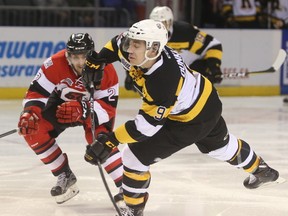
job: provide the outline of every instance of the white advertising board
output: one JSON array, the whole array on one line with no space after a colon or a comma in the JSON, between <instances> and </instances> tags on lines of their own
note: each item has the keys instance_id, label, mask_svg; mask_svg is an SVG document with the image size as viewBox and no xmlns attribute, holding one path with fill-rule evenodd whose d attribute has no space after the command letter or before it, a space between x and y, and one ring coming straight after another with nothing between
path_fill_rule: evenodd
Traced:
<instances>
[{"instance_id":1,"label":"white advertising board","mask_svg":"<svg viewBox=\"0 0 288 216\"><path fill-rule=\"evenodd\" d=\"M73 33L82 32L86 32L90 34L95 42L96 50L98 50L106 44L111 38L125 30L125 29L114 28L110 29L104 28L48 28L6 27L0 27L0 87L28 87L31 81L44 60L56 52L64 48L69 37ZM120 77L125 77L124 72L119 62L115 64L116 69L120 71L119 75L124 74Z\"/></svg>"},{"instance_id":2,"label":"white advertising board","mask_svg":"<svg viewBox=\"0 0 288 216\"><path fill-rule=\"evenodd\" d=\"M126 30L125 28L65 28L9 27L0 27L0 87L27 87L43 61L48 57L59 50L65 48L65 44L70 34L78 32L88 32L94 40L96 45L96 50L98 50L103 46L114 36ZM222 68L223 72L228 71L253 70L266 69L272 64L281 46L281 31L275 30L241 30L209 29L202 30L213 35L223 43L223 59ZM246 86L261 85L272 86L279 85L280 75L278 72L273 74L267 74L252 76L249 79L225 80L219 85L223 86ZM120 86L123 86L125 75L124 71L119 63L115 63L116 70L119 71Z\"/></svg>"}]
</instances>

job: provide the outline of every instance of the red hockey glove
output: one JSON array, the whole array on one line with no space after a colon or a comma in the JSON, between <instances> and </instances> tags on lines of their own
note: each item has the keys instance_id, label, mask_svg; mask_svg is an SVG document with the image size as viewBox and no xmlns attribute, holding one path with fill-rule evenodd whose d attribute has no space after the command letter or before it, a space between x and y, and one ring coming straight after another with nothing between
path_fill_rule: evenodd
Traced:
<instances>
[{"instance_id":1,"label":"red hockey glove","mask_svg":"<svg viewBox=\"0 0 288 216\"><path fill-rule=\"evenodd\" d=\"M37 134L39 127L39 122L41 115L41 110L39 107L31 106L33 107L28 107L23 110L20 116L20 118L18 123L19 133L21 135L33 135Z\"/></svg>"},{"instance_id":2,"label":"red hockey glove","mask_svg":"<svg viewBox=\"0 0 288 216\"><path fill-rule=\"evenodd\" d=\"M91 145L87 145L86 149L86 153L84 157L85 160L93 165L97 165L97 161L99 161L101 164L105 162L114 148L119 144L118 142L104 133L98 135L97 140L94 141Z\"/></svg>"},{"instance_id":3,"label":"red hockey glove","mask_svg":"<svg viewBox=\"0 0 288 216\"><path fill-rule=\"evenodd\" d=\"M89 117L90 110L89 109L89 103L85 101L77 102L79 101L68 101L70 102L65 102L60 105L57 107L56 116L59 123L73 123L84 124L85 120Z\"/></svg>"}]
</instances>

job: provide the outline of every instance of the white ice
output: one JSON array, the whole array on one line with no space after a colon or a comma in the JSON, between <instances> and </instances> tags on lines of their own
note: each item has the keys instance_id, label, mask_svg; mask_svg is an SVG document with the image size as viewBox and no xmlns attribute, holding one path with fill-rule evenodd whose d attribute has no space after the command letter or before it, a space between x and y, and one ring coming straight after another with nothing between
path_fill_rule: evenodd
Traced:
<instances>
[{"instance_id":1,"label":"white ice","mask_svg":"<svg viewBox=\"0 0 288 216\"><path fill-rule=\"evenodd\" d=\"M145 209L145 216L250 216L288 216L288 183L256 190L246 190L241 182L248 176L243 170L234 168L228 164L209 157L200 153L195 146L191 146L163 161L151 166L152 181L149 190L150 197ZM58 142L64 152L68 154L71 168L78 177L78 185L80 192L77 196L64 204L58 205L50 195L50 189L55 184L56 179L25 143L22 137L15 133L0 139L0 216L112 216L116 215L100 177L97 167L86 163L83 158L85 147L84 133L81 127L67 129L59 138ZM283 105L282 101L283 97L278 96L274 97L222 97L224 109L223 114L230 132L248 142L258 154L262 156L268 164L279 171L282 177L288 179L288 106ZM0 101L0 134L10 130L16 128L21 106L21 100L12 100L10 101ZM137 112L141 99L120 99L116 126L117 126L134 117ZM111 179L106 175L107 180L113 194L118 193Z\"/></svg>"}]
</instances>

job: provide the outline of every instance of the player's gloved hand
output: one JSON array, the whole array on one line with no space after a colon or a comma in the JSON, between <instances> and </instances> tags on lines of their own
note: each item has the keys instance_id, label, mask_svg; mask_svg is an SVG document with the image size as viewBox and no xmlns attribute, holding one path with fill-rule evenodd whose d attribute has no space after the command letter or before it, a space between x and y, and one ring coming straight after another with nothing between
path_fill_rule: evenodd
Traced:
<instances>
[{"instance_id":1,"label":"player's gloved hand","mask_svg":"<svg viewBox=\"0 0 288 216\"><path fill-rule=\"evenodd\" d=\"M18 121L19 134L24 136L27 135L33 135L37 134L39 127L39 122L41 115L41 108L34 106L30 106L32 107L27 107L21 112L19 122Z\"/></svg>"},{"instance_id":2,"label":"player's gloved hand","mask_svg":"<svg viewBox=\"0 0 288 216\"><path fill-rule=\"evenodd\" d=\"M81 78L85 88L86 88L87 91L89 91L91 87L91 83L93 83L95 87L96 87L101 84L101 81L103 77L104 70L106 63L106 59L102 58L101 59L95 51L90 51L92 52L89 52L86 58L85 64L82 73Z\"/></svg>"},{"instance_id":3,"label":"player's gloved hand","mask_svg":"<svg viewBox=\"0 0 288 216\"><path fill-rule=\"evenodd\" d=\"M101 134L99 134L97 138L91 145L87 145L86 150L86 152L84 158L85 160L93 165L97 165L98 164L97 162L98 160L101 164L105 162L109 156L111 152L119 143L115 140L114 141L113 139L113 143L109 140L112 140L107 134L103 133Z\"/></svg>"},{"instance_id":4,"label":"player's gloved hand","mask_svg":"<svg viewBox=\"0 0 288 216\"><path fill-rule=\"evenodd\" d=\"M131 76L130 76L128 71L126 71L126 77L124 82L124 86L126 90L131 90L136 92L136 91L133 84L133 80Z\"/></svg>"},{"instance_id":5,"label":"player's gloved hand","mask_svg":"<svg viewBox=\"0 0 288 216\"><path fill-rule=\"evenodd\" d=\"M72 123L84 124L85 121L89 116L90 111L89 106L89 102L87 101L79 101L81 102L75 101L68 101L70 102L65 102L58 106L56 112L57 121L60 123L69 123L74 124Z\"/></svg>"},{"instance_id":6,"label":"player's gloved hand","mask_svg":"<svg viewBox=\"0 0 288 216\"><path fill-rule=\"evenodd\" d=\"M207 68L205 72L206 73L206 77L213 83L211 84L217 83L221 83L223 79L223 74L220 67L220 64L216 62L207 60Z\"/></svg>"}]
</instances>

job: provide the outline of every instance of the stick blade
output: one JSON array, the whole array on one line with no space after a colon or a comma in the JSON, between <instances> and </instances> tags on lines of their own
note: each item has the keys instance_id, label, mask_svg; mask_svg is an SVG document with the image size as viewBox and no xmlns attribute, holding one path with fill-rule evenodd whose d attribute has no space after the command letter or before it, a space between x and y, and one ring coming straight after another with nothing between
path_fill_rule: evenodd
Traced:
<instances>
[{"instance_id":1,"label":"stick blade","mask_svg":"<svg viewBox=\"0 0 288 216\"><path fill-rule=\"evenodd\" d=\"M279 51L276 59L272 66L273 67L275 71L279 70L280 66L281 67L285 60L287 55L286 51L284 49L280 49Z\"/></svg>"}]
</instances>

